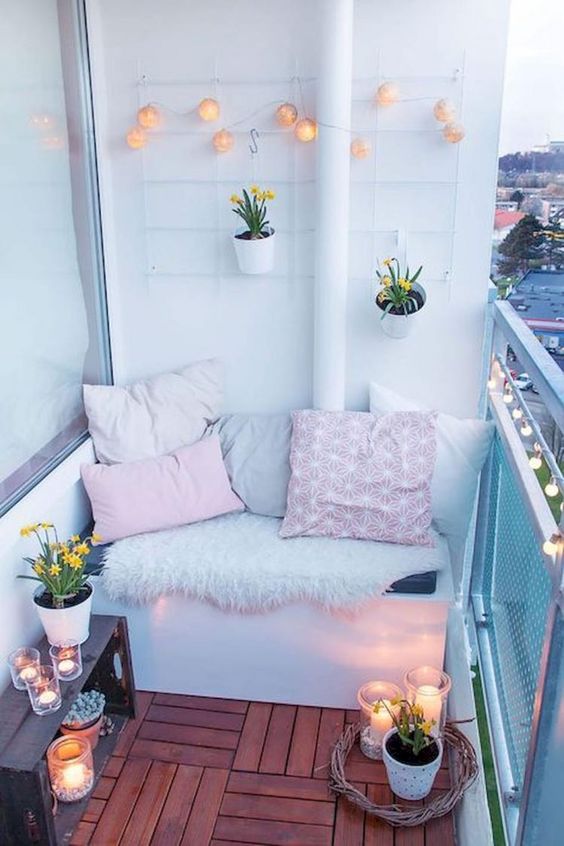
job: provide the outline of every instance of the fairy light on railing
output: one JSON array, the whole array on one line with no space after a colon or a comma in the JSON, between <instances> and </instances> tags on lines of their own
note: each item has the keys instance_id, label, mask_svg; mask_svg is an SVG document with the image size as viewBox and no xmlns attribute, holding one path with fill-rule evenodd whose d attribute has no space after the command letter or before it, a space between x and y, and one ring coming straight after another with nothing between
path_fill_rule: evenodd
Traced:
<instances>
[{"instance_id":1,"label":"fairy light on railing","mask_svg":"<svg viewBox=\"0 0 564 846\"><path fill-rule=\"evenodd\" d=\"M543 435L539 424L534 417L527 403L516 385L511 372L501 357L497 356L493 358L488 387L491 392L501 394L504 403L509 407L514 401L517 405L511 411L511 417L523 438L528 438L534 434L533 454L528 456L528 464L532 471L539 471L545 461L550 474L549 481L542 487L547 498L553 499L560 494L564 497L564 476L552 452ZM561 551L564 538L560 526L558 531L554 533L543 543L542 550L547 556L554 557ZM560 506L561 516L559 525L564 526L564 499Z\"/></svg>"}]
</instances>

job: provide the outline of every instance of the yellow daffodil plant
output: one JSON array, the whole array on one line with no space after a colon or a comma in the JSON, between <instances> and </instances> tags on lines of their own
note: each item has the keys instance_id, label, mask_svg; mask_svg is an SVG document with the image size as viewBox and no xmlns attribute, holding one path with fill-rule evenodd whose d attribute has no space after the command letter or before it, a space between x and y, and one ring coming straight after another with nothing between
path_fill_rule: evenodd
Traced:
<instances>
[{"instance_id":1,"label":"yellow daffodil plant","mask_svg":"<svg viewBox=\"0 0 564 846\"><path fill-rule=\"evenodd\" d=\"M267 214L266 202L275 199L275 193L269 189L261 190L258 185L252 185L249 190L243 189L241 198L238 194L231 195L230 201L234 207L232 211L242 219L248 228L249 238L253 240L268 238L273 233L269 223L266 218Z\"/></svg>"},{"instance_id":2,"label":"yellow daffodil plant","mask_svg":"<svg viewBox=\"0 0 564 846\"><path fill-rule=\"evenodd\" d=\"M85 572L86 560L91 548L92 542L98 542L102 539L94 533L90 536L83 539L78 535L74 535L66 542L59 542L55 526L47 521L24 526L19 532L22 537L36 536L40 546L38 557L24 557L25 561L30 564L34 574L33 576L20 575L19 577L40 582L44 585L46 592L51 595L54 608L63 608L65 600L75 596L86 584L88 576Z\"/></svg>"},{"instance_id":3,"label":"yellow daffodil plant","mask_svg":"<svg viewBox=\"0 0 564 846\"><path fill-rule=\"evenodd\" d=\"M434 741L432 730L437 721L425 719L423 709L420 705L411 703L406 699L398 697L390 701L391 708L385 700L379 700L372 705L376 714L383 708L387 710L397 731L400 740L403 745L410 748L413 755L417 757L423 749L431 745Z\"/></svg>"},{"instance_id":4,"label":"yellow daffodil plant","mask_svg":"<svg viewBox=\"0 0 564 846\"><path fill-rule=\"evenodd\" d=\"M382 319L389 313L407 316L416 312L422 307L424 300L419 292L414 287L422 271L422 265L411 277L408 265L404 274L402 273L399 261L396 257L386 259L382 262L382 266L378 265L376 272L381 288L376 297L376 302L383 311Z\"/></svg>"}]
</instances>

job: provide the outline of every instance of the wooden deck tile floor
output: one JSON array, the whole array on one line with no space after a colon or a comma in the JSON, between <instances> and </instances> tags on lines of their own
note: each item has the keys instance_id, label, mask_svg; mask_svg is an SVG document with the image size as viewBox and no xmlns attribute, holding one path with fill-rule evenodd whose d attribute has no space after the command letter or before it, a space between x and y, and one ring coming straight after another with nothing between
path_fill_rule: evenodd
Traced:
<instances>
[{"instance_id":1,"label":"wooden deck tile floor","mask_svg":"<svg viewBox=\"0 0 564 846\"><path fill-rule=\"evenodd\" d=\"M452 819L448 816L419 828L395 830L361 812L342 799L336 801L327 788L327 767L330 749L346 722L356 721L357 712L141 692L139 717L126 725L71 842L72 846L262 846L450 846L455 843ZM351 780L377 802L392 802L382 765L367 760L356 748L349 758L348 771ZM449 770L442 768L433 789L441 791L449 787Z\"/></svg>"}]
</instances>

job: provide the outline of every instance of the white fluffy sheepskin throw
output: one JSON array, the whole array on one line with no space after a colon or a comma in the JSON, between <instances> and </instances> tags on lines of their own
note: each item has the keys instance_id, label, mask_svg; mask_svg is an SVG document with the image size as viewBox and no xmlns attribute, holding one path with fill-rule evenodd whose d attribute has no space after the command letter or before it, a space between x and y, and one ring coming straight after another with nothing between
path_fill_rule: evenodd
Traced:
<instances>
[{"instance_id":1,"label":"white fluffy sheepskin throw","mask_svg":"<svg viewBox=\"0 0 564 846\"><path fill-rule=\"evenodd\" d=\"M398 545L371 541L306 537L282 539L277 535L282 520L246 513L236 513L175 529L131 537L114 543L106 554L102 579L105 590L111 599L131 604L147 603L162 595L177 594L212 603L225 610L248 613L266 611L281 605L302 602L314 603L330 610L353 608L382 593L395 581L412 574L441 569L448 565L448 551L445 539L434 532L435 548Z\"/></svg>"}]
</instances>

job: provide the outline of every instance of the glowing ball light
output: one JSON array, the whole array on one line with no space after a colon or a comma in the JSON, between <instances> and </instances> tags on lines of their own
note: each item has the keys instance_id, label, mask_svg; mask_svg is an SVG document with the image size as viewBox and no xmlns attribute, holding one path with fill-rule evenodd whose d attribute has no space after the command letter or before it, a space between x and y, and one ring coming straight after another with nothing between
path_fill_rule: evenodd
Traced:
<instances>
[{"instance_id":1,"label":"glowing ball light","mask_svg":"<svg viewBox=\"0 0 564 846\"><path fill-rule=\"evenodd\" d=\"M443 129L443 137L447 142L455 144L460 142L465 136L465 128L459 123L450 122L445 125Z\"/></svg>"},{"instance_id":2,"label":"glowing ball light","mask_svg":"<svg viewBox=\"0 0 564 846\"><path fill-rule=\"evenodd\" d=\"M132 149L141 149L147 145L147 135L141 126L135 126L128 131L126 138L127 145Z\"/></svg>"},{"instance_id":3,"label":"glowing ball light","mask_svg":"<svg viewBox=\"0 0 564 846\"><path fill-rule=\"evenodd\" d=\"M234 137L232 133L225 129L222 129L214 134L212 140L213 145L216 151L220 153L230 152L234 145Z\"/></svg>"},{"instance_id":4,"label":"glowing ball light","mask_svg":"<svg viewBox=\"0 0 564 846\"><path fill-rule=\"evenodd\" d=\"M210 98L206 98L201 100L198 106L198 114L202 120L210 122L218 120L220 113L220 106L217 100Z\"/></svg>"},{"instance_id":5,"label":"glowing ball light","mask_svg":"<svg viewBox=\"0 0 564 846\"><path fill-rule=\"evenodd\" d=\"M45 130L49 130L54 128L56 122L54 117L50 114L46 113L36 114L31 115L30 120L30 124L35 128Z\"/></svg>"},{"instance_id":6,"label":"glowing ball light","mask_svg":"<svg viewBox=\"0 0 564 846\"><path fill-rule=\"evenodd\" d=\"M146 105L138 110L137 115L138 123L142 129L152 129L157 127L161 122L161 115L158 109L154 106L150 105Z\"/></svg>"},{"instance_id":7,"label":"glowing ball light","mask_svg":"<svg viewBox=\"0 0 564 846\"><path fill-rule=\"evenodd\" d=\"M296 123L298 115L298 109L291 103L286 102L280 105L276 110L276 119L279 125L285 127L293 126Z\"/></svg>"},{"instance_id":8,"label":"glowing ball light","mask_svg":"<svg viewBox=\"0 0 564 846\"><path fill-rule=\"evenodd\" d=\"M394 82L388 82L381 84L377 90L376 99L379 106L388 106L396 103L399 99L399 87Z\"/></svg>"},{"instance_id":9,"label":"glowing ball light","mask_svg":"<svg viewBox=\"0 0 564 846\"><path fill-rule=\"evenodd\" d=\"M297 139L303 142L308 142L312 141L316 138L318 130L317 123L314 119L306 117L298 121L295 127L295 134Z\"/></svg>"},{"instance_id":10,"label":"glowing ball light","mask_svg":"<svg viewBox=\"0 0 564 846\"><path fill-rule=\"evenodd\" d=\"M433 113L437 121L444 123L452 123L456 116L456 111L452 102L447 99L439 99L435 104L433 108Z\"/></svg>"},{"instance_id":11,"label":"glowing ball light","mask_svg":"<svg viewBox=\"0 0 564 846\"><path fill-rule=\"evenodd\" d=\"M372 147L370 141L364 138L355 138L351 143L351 152L352 156L358 159L363 159L369 156L372 151Z\"/></svg>"}]
</instances>

